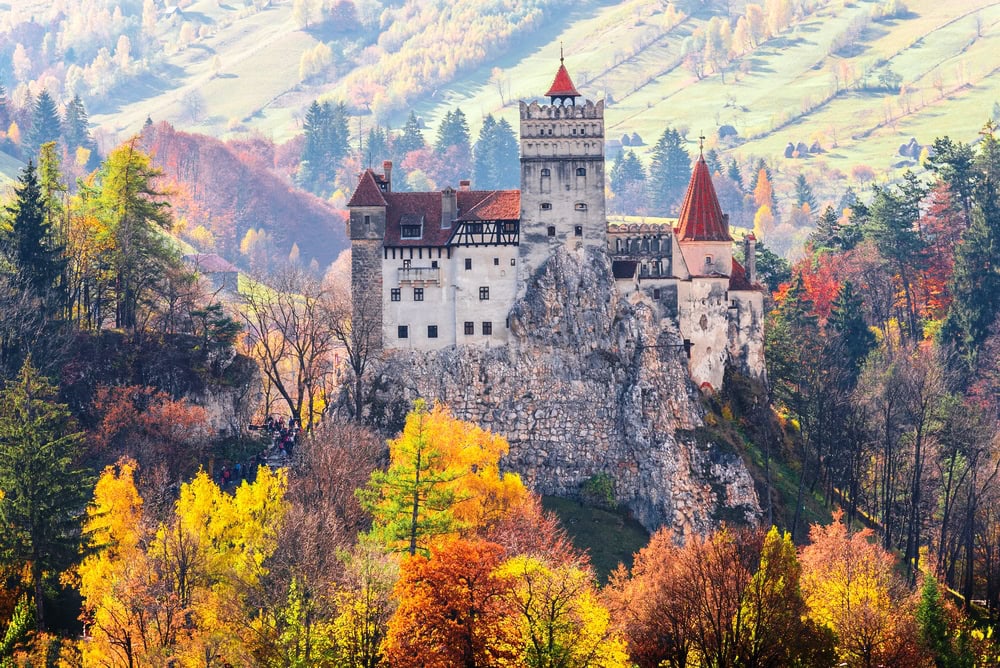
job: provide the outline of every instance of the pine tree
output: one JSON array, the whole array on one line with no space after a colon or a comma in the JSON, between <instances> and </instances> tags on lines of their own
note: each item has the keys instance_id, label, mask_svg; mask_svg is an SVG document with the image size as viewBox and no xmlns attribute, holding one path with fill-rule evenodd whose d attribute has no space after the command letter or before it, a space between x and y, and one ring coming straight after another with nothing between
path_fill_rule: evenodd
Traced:
<instances>
[{"instance_id":1,"label":"pine tree","mask_svg":"<svg viewBox=\"0 0 1000 668\"><path fill-rule=\"evenodd\" d=\"M706 163L712 175L724 173L719 153L714 148L708 150L704 155Z\"/></svg>"},{"instance_id":2,"label":"pine tree","mask_svg":"<svg viewBox=\"0 0 1000 668\"><path fill-rule=\"evenodd\" d=\"M496 135L497 123L492 114L488 114L484 121L474 148L473 183L477 189L489 189L494 188L497 181L497 174L499 170L496 153Z\"/></svg>"},{"instance_id":3,"label":"pine tree","mask_svg":"<svg viewBox=\"0 0 1000 668\"><path fill-rule=\"evenodd\" d=\"M27 146L32 153L38 153L42 144L60 139L62 124L55 104L47 90L43 90L35 102L33 111L30 131L27 138Z\"/></svg>"},{"instance_id":4,"label":"pine tree","mask_svg":"<svg viewBox=\"0 0 1000 668\"><path fill-rule=\"evenodd\" d=\"M624 195L630 186L645 183L646 175L642 165L634 151L630 150L626 153L619 152L612 166L611 173L611 189L617 197Z\"/></svg>"},{"instance_id":5,"label":"pine tree","mask_svg":"<svg viewBox=\"0 0 1000 668\"><path fill-rule=\"evenodd\" d=\"M46 199L42 191L33 161L29 160L22 172L14 189L14 201L6 209L10 224L10 229L3 240L4 254L26 286L38 297L46 297L59 281L63 268L61 252L56 242L47 212Z\"/></svg>"},{"instance_id":6,"label":"pine tree","mask_svg":"<svg viewBox=\"0 0 1000 668\"><path fill-rule=\"evenodd\" d=\"M675 129L667 128L661 136L653 149L648 181L650 192L650 202L655 215L668 215L673 212L683 195L691 175L691 160L688 152L683 148L681 135Z\"/></svg>"},{"instance_id":7,"label":"pine tree","mask_svg":"<svg viewBox=\"0 0 1000 668\"><path fill-rule=\"evenodd\" d=\"M839 217L837 213L832 207L828 206L818 220L816 229L812 233L809 238L809 243L815 251L832 250L837 250L842 248L842 241L840 235L840 228Z\"/></svg>"},{"instance_id":8,"label":"pine tree","mask_svg":"<svg viewBox=\"0 0 1000 668\"><path fill-rule=\"evenodd\" d=\"M70 151L74 151L80 147L90 152L90 157L86 166L91 169L96 168L100 163L96 143L90 133L89 128L89 118L87 112L79 95L75 95L73 99L66 107L65 117L63 123L63 136Z\"/></svg>"},{"instance_id":9,"label":"pine tree","mask_svg":"<svg viewBox=\"0 0 1000 668\"><path fill-rule=\"evenodd\" d=\"M496 133L496 145L497 161L499 165L497 188L512 189L519 187L520 179L519 144L517 136L509 122L505 119L501 119L497 124Z\"/></svg>"},{"instance_id":10,"label":"pine tree","mask_svg":"<svg viewBox=\"0 0 1000 668\"><path fill-rule=\"evenodd\" d=\"M735 158L731 160L731 161L727 170L727 175L738 187L742 192L744 189L744 184L742 174L739 166Z\"/></svg>"},{"instance_id":11,"label":"pine tree","mask_svg":"<svg viewBox=\"0 0 1000 668\"><path fill-rule=\"evenodd\" d=\"M804 205L808 205L810 211L815 212L818 207L815 197L805 175L800 173L797 177L795 185L796 203L800 208Z\"/></svg>"},{"instance_id":12,"label":"pine tree","mask_svg":"<svg viewBox=\"0 0 1000 668\"><path fill-rule=\"evenodd\" d=\"M838 204L838 213L844 211L844 210L853 208L859 201L856 193L852 187L848 186L844 192Z\"/></svg>"},{"instance_id":13,"label":"pine tree","mask_svg":"<svg viewBox=\"0 0 1000 668\"><path fill-rule=\"evenodd\" d=\"M851 388L855 384L865 359L876 343L876 339L864 319L863 302L861 295L857 294L851 281L845 279L832 306L828 324L838 361L848 370L847 378Z\"/></svg>"},{"instance_id":14,"label":"pine tree","mask_svg":"<svg viewBox=\"0 0 1000 668\"><path fill-rule=\"evenodd\" d=\"M28 568L35 601L35 619L38 630L46 629L44 598L45 585L73 564L79 554L81 522L92 485L91 476L76 464L84 435L77 430L67 406L56 402L58 390L34 368L29 357L17 377L0 392L0 488L5 492L0 499L0 546L8 563Z\"/></svg>"},{"instance_id":15,"label":"pine tree","mask_svg":"<svg viewBox=\"0 0 1000 668\"><path fill-rule=\"evenodd\" d=\"M388 139L387 133L384 128L377 126L370 129L367 138L364 149L365 156L369 165L377 165L390 158Z\"/></svg>"},{"instance_id":16,"label":"pine tree","mask_svg":"<svg viewBox=\"0 0 1000 668\"><path fill-rule=\"evenodd\" d=\"M422 149L426 147L426 143L421 130L419 121L412 110L404 126L402 135L395 140L393 148L395 157L400 161L410 152Z\"/></svg>"},{"instance_id":17,"label":"pine tree","mask_svg":"<svg viewBox=\"0 0 1000 668\"><path fill-rule=\"evenodd\" d=\"M460 108L453 111L447 112L438 130L437 140L435 146L435 151L439 154L443 154L451 148L456 146L460 155L470 155L470 133L466 117Z\"/></svg>"},{"instance_id":18,"label":"pine tree","mask_svg":"<svg viewBox=\"0 0 1000 668\"><path fill-rule=\"evenodd\" d=\"M335 106L328 102L320 103L314 100L307 111L303 126L305 138L298 180L301 186L315 194L324 195L332 191L334 175L342 160L348 153L349 130L346 107L342 104Z\"/></svg>"}]
</instances>

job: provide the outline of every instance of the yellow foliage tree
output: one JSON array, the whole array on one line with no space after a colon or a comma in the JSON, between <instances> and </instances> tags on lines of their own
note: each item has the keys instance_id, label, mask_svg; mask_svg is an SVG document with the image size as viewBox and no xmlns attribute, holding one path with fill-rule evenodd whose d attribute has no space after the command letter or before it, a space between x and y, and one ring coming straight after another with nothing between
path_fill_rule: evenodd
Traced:
<instances>
[{"instance_id":1,"label":"yellow foliage tree","mask_svg":"<svg viewBox=\"0 0 1000 668\"><path fill-rule=\"evenodd\" d=\"M499 570L500 575L512 585L512 596L518 615L524 647L524 659L527 666L540 668L554 666L565 668L624 668L630 665L624 639L612 629L609 610L599 601L592 573L570 564L564 564L552 567L536 557L518 556L507 561Z\"/></svg>"},{"instance_id":2,"label":"yellow foliage tree","mask_svg":"<svg viewBox=\"0 0 1000 668\"><path fill-rule=\"evenodd\" d=\"M373 532L394 548L407 550L412 554L426 551L434 537L468 535L487 529L529 497L518 475L500 472L498 462L510 450L506 440L471 423L455 419L445 406L438 404L430 411L424 401L418 399L400 437L389 442L390 462L388 470L373 473L367 488L360 493L363 505L374 515Z\"/></svg>"},{"instance_id":3,"label":"yellow foliage tree","mask_svg":"<svg viewBox=\"0 0 1000 668\"><path fill-rule=\"evenodd\" d=\"M758 209L754 217L754 225L753 230L754 234L757 238L762 240L767 238L767 235L774 229L774 217L772 213L770 205L764 204Z\"/></svg>"}]
</instances>

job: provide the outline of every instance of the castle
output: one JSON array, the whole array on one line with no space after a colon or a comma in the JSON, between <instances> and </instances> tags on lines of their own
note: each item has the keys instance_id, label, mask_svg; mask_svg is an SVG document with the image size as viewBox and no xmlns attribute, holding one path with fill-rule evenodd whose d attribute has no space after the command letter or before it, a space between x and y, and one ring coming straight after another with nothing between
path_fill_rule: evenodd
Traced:
<instances>
[{"instance_id":1,"label":"castle","mask_svg":"<svg viewBox=\"0 0 1000 668\"><path fill-rule=\"evenodd\" d=\"M520 102L521 190L472 191L467 180L438 192L394 192L392 186L392 162L383 162L383 173L365 169L348 204L352 260L352 287L356 317L375 318L381 325L383 349L435 350L455 346L494 346L517 345L511 334L509 313L534 275L559 248L583 258L588 250L599 249L609 253L615 288L632 303L646 303L666 329L673 326L687 355L689 376L699 388L710 391L721 388L727 364L755 376L764 375L762 289L756 284L754 235L744 237L746 268L733 259L733 241L703 156L697 162L676 224L608 224L605 207L604 101L576 103L580 97L561 58L559 68L547 95L550 104Z\"/></svg>"}]
</instances>

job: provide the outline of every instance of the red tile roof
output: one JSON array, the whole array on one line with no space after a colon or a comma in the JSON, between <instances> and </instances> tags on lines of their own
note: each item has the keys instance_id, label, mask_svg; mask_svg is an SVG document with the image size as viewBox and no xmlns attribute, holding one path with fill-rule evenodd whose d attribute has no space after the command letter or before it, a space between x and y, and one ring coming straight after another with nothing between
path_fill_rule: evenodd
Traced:
<instances>
[{"instance_id":1,"label":"red tile roof","mask_svg":"<svg viewBox=\"0 0 1000 668\"><path fill-rule=\"evenodd\" d=\"M485 198L476 204L464 214L460 214L460 220L471 221L519 220L520 216L520 192L516 190L505 190L503 191L493 191L487 194ZM459 208L461 213L461 202Z\"/></svg>"},{"instance_id":2,"label":"red tile roof","mask_svg":"<svg viewBox=\"0 0 1000 668\"><path fill-rule=\"evenodd\" d=\"M737 261L733 258L730 279L729 290L741 291L762 290L763 288L758 284L751 284L748 279L744 267Z\"/></svg>"},{"instance_id":3,"label":"red tile roof","mask_svg":"<svg viewBox=\"0 0 1000 668\"><path fill-rule=\"evenodd\" d=\"M454 224L442 229L441 222L442 192L393 192L383 194L387 204L384 245L390 247L415 247L446 246L454 229ZM456 191L457 207L457 220L518 220L520 216L519 191L460 191ZM408 224L421 217L423 221L422 237L418 239L401 238L401 226L404 221Z\"/></svg>"},{"instance_id":4,"label":"red tile roof","mask_svg":"<svg viewBox=\"0 0 1000 668\"><path fill-rule=\"evenodd\" d=\"M732 241L712 181L707 165L702 156L697 162L683 203L678 221L678 240L683 241Z\"/></svg>"},{"instance_id":5,"label":"red tile roof","mask_svg":"<svg viewBox=\"0 0 1000 668\"><path fill-rule=\"evenodd\" d=\"M579 97L580 93L576 89L562 61L557 72L554 80L546 96L553 97Z\"/></svg>"},{"instance_id":6,"label":"red tile roof","mask_svg":"<svg viewBox=\"0 0 1000 668\"><path fill-rule=\"evenodd\" d=\"M383 192L376 181L377 175L370 169L366 169L362 174L357 187L347 205L348 206L386 206L387 204Z\"/></svg>"}]
</instances>

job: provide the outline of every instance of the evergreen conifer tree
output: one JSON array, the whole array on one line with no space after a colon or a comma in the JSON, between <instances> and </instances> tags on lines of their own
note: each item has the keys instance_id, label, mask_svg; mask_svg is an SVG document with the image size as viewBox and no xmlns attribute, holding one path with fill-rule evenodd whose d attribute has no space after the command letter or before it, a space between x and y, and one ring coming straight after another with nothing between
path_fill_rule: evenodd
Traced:
<instances>
[{"instance_id":1,"label":"evergreen conifer tree","mask_svg":"<svg viewBox=\"0 0 1000 668\"><path fill-rule=\"evenodd\" d=\"M716 174L722 174L724 170L723 169L721 160L718 152L713 148L705 152L704 157L710 172L713 176Z\"/></svg>"},{"instance_id":2,"label":"evergreen conifer tree","mask_svg":"<svg viewBox=\"0 0 1000 668\"><path fill-rule=\"evenodd\" d=\"M73 564L79 554L81 522L92 487L92 477L76 463L84 436L77 429L66 405L57 402L57 389L34 368L29 358L24 364L17 378L9 382L0 395L0 488L5 492L0 499L0 548L6 563L28 569L34 597L36 627L45 631L45 585Z\"/></svg>"},{"instance_id":3,"label":"evergreen conifer tree","mask_svg":"<svg viewBox=\"0 0 1000 668\"><path fill-rule=\"evenodd\" d=\"M384 128L377 126L370 129L367 138L364 150L365 155L368 165L379 165L385 160L389 159L390 155L387 134Z\"/></svg>"},{"instance_id":4,"label":"evergreen conifer tree","mask_svg":"<svg viewBox=\"0 0 1000 668\"><path fill-rule=\"evenodd\" d=\"M836 211L830 206L828 206L818 220L816 228L810 236L809 241L814 250L834 250L842 248L842 241L840 235L840 230L839 217Z\"/></svg>"},{"instance_id":5,"label":"evergreen conifer tree","mask_svg":"<svg viewBox=\"0 0 1000 668\"><path fill-rule=\"evenodd\" d=\"M49 293L59 282L63 269L61 252L56 242L47 211L46 200L42 191L34 163L30 159L15 185L13 202L6 207L10 228L3 241L4 254L21 281L38 297L47 297Z\"/></svg>"},{"instance_id":6,"label":"evergreen conifer tree","mask_svg":"<svg viewBox=\"0 0 1000 668\"><path fill-rule=\"evenodd\" d=\"M42 144L52 141L58 141L60 137L62 124L55 103L47 91L43 90L35 102L32 115L31 127L28 135L26 144L31 152L35 154L39 151Z\"/></svg>"},{"instance_id":7,"label":"evergreen conifer tree","mask_svg":"<svg viewBox=\"0 0 1000 668\"><path fill-rule=\"evenodd\" d=\"M648 179L650 194L649 200L655 215L668 215L672 213L683 196L691 175L691 158L682 144L682 139L678 131L672 128L667 128L659 139L653 150Z\"/></svg>"},{"instance_id":8,"label":"evergreen conifer tree","mask_svg":"<svg viewBox=\"0 0 1000 668\"><path fill-rule=\"evenodd\" d=\"M400 161L410 152L422 149L426 147L426 142L421 130L419 121L413 111L411 111L405 124L403 130L402 135L395 140L393 148L395 157Z\"/></svg>"},{"instance_id":9,"label":"evergreen conifer tree","mask_svg":"<svg viewBox=\"0 0 1000 668\"><path fill-rule=\"evenodd\" d=\"M847 280L841 285L831 309L828 325L836 346L837 359L848 371L847 378L851 387L856 382L866 357L876 343L875 338L864 319L863 310L863 301L860 294L856 293L851 281Z\"/></svg>"},{"instance_id":10,"label":"evergreen conifer tree","mask_svg":"<svg viewBox=\"0 0 1000 668\"><path fill-rule=\"evenodd\" d=\"M807 204L812 212L816 211L818 207L814 194L804 174L800 173L797 177L795 185L796 203L800 208Z\"/></svg>"},{"instance_id":11,"label":"evergreen conifer tree","mask_svg":"<svg viewBox=\"0 0 1000 668\"><path fill-rule=\"evenodd\" d=\"M348 153L349 130L346 108L343 104L335 106L328 102L320 103L314 100L307 111L303 126L305 138L299 176L299 185L316 194L323 195L332 191L335 172L344 156Z\"/></svg>"},{"instance_id":12,"label":"evergreen conifer tree","mask_svg":"<svg viewBox=\"0 0 1000 668\"><path fill-rule=\"evenodd\" d=\"M733 158L730 163L727 170L727 176L736 184L740 191L744 191L744 182L740 168L735 158Z\"/></svg>"},{"instance_id":13,"label":"evergreen conifer tree","mask_svg":"<svg viewBox=\"0 0 1000 668\"><path fill-rule=\"evenodd\" d=\"M99 165L100 161L97 151L97 145L90 133L89 126L89 117L81 99L77 94L66 107L65 117L63 123L63 134L68 148L72 151L81 148L90 151L90 157L87 164L88 168L94 169Z\"/></svg>"},{"instance_id":14,"label":"evergreen conifer tree","mask_svg":"<svg viewBox=\"0 0 1000 668\"><path fill-rule=\"evenodd\" d=\"M451 147L457 147L461 155L470 155L470 133L466 117L460 108L453 111L447 112L438 130L437 140L435 146L435 151L439 154L443 154Z\"/></svg>"},{"instance_id":15,"label":"evergreen conifer tree","mask_svg":"<svg viewBox=\"0 0 1000 668\"><path fill-rule=\"evenodd\" d=\"M517 136L509 122L505 119L501 119L497 124L495 135L497 160L499 166L497 187L504 189L512 189L519 187L520 179L519 144Z\"/></svg>"},{"instance_id":16,"label":"evergreen conifer tree","mask_svg":"<svg viewBox=\"0 0 1000 668\"><path fill-rule=\"evenodd\" d=\"M518 147L517 140L509 123L505 120L498 121L490 114L485 119L474 148L473 182L477 189L507 189L517 187L519 179Z\"/></svg>"}]
</instances>

